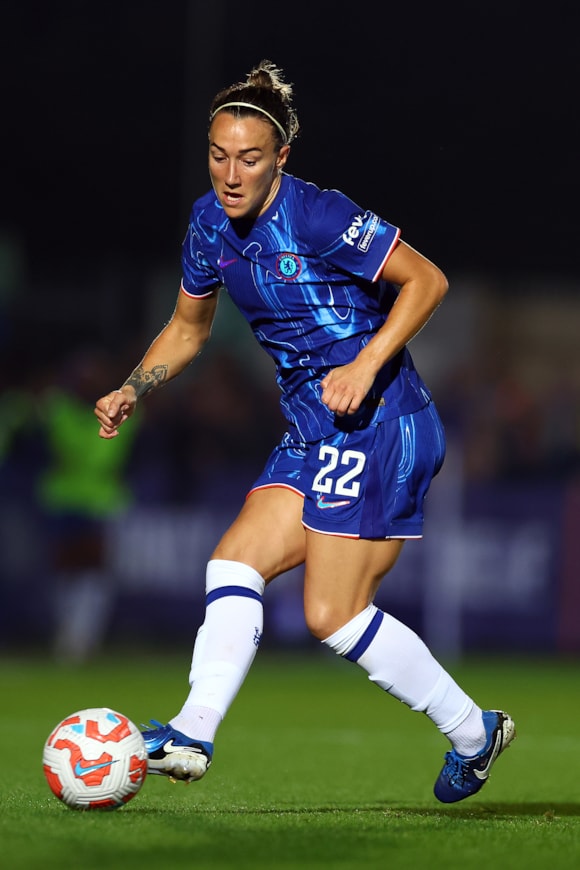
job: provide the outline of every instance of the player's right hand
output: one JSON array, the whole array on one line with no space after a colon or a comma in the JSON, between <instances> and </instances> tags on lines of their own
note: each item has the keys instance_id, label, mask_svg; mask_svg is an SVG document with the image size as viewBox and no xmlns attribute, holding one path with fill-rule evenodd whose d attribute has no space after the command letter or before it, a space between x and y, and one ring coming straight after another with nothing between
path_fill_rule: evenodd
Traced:
<instances>
[{"instance_id":1,"label":"player's right hand","mask_svg":"<svg viewBox=\"0 0 580 870\"><path fill-rule=\"evenodd\" d=\"M133 388L126 387L121 390L115 390L97 400L94 412L100 423L99 436L105 439L112 439L119 434L118 429L134 412L137 400Z\"/></svg>"}]
</instances>

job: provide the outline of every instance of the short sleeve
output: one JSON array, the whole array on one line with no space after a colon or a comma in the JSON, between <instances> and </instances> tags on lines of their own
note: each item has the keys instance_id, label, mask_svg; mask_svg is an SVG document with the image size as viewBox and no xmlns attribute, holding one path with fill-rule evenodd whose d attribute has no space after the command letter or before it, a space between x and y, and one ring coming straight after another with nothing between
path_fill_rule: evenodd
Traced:
<instances>
[{"instance_id":1,"label":"short sleeve","mask_svg":"<svg viewBox=\"0 0 580 870\"><path fill-rule=\"evenodd\" d=\"M182 289L189 296L197 298L203 298L211 295L220 283L220 279L210 264L204 253L200 238L194 227L190 224L182 246Z\"/></svg>"},{"instance_id":2,"label":"short sleeve","mask_svg":"<svg viewBox=\"0 0 580 870\"><path fill-rule=\"evenodd\" d=\"M390 255L396 246L400 236L400 230L369 210L363 209L339 191L326 190L320 192L313 205L310 216L309 231L311 241L322 258L336 267L353 275L373 282L380 277L382 270Z\"/></svg>"}]
</instances>

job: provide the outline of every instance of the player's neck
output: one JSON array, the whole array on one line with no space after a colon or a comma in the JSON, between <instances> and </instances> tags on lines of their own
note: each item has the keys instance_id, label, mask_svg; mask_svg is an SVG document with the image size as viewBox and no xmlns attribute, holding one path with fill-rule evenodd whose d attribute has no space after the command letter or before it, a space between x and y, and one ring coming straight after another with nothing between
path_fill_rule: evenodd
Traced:
<instances>
[{"instance_id":1,"label":"player's neck","mask_svg":"<svg viewBox=\"0 0 580 870\"><path fill-rule=\"evenodd\" d=\"M274 179L268 195L258 215L258 218L265 213L271 205L276 197L281 185L281 175L279 172Z\"/></svg>"}]
</instances>

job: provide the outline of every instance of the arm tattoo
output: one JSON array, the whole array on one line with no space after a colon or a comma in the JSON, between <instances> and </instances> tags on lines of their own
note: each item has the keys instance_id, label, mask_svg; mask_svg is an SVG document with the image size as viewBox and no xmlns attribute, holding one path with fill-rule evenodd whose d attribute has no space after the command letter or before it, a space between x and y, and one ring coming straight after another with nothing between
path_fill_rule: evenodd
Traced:
<instances>
[{"instance_id":1,"label":"arm tattoo","mask_svg":"<svg viewBox=\"0 0 580 870\"><path fill-rule=\"evenodd\" d=\"M155 365L150 371L145 371L142 365L137 366L130 376L123 385L129 385L133 387L138 398L142 397L154 389L163 385L167 378L168 365Z\"/></svg>"}]
</instances>

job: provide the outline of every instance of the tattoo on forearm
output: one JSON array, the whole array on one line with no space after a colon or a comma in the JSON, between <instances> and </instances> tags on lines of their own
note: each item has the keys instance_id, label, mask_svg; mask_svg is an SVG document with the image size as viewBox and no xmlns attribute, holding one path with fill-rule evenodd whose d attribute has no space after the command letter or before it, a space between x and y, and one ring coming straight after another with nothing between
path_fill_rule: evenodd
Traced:
<instances>
[{"instance_id":1,"label":"tattoo on forearm","mask_svg":"<svg viewBox=\"0 0 580 870\"><path fill-rule=\"evenodd\" d=\"M129 385L133 387L138 398L142 397L151 391L163 385L167 378L168 366L163 364L154 366L150 371L145 371L141 364L137 367L126 381L124 385Z\"/></svg>"}]
</instances>

